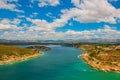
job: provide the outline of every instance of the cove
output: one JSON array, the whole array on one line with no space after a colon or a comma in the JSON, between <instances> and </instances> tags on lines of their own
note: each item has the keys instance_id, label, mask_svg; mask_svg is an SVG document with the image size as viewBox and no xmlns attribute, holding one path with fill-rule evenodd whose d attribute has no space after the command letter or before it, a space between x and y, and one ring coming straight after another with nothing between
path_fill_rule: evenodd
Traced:
<instances>
[{"instance_id":1,"label":"cove","mask_svg":"<svg viewBox=\"0 0 120 80\"><path fill-rule=\"evenodd\" d=\"M48 45L53 49L49 51L44 51L44 55L41 57L39 57L32 59L26 61L20 62L13 64L4 65L0 65L0 80L120 80L120 73L110 72L105 72L97 70L94 69L87 65L83 59L81 58L76 57L84 51L82 51L77 49L73 47L67 47L59 45Z\"/></svg>"}]
</instances>

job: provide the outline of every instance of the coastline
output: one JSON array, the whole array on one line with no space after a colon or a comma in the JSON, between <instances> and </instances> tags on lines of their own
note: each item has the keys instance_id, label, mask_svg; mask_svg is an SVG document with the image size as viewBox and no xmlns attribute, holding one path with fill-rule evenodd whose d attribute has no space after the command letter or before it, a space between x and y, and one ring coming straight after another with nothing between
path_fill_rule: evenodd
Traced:
<instances>
[{"instance_id":1,"label":"coastline","mask_svg":"<svg viewBox=\"0 0 120 80\"><path fill-rule=\"evenodd\" d=\"M105 64L99 60L95 59L96 58L91 58L89 55L89 53L84 53L81 55L82 57L88 65L92 67L97 70L101 70L105 72L109 72L112 71L116 72L120 72L120 67L115 65L113 66L114 65L109 65Z\"/></svg>"},{"instance_id":2,"label":"coastline","mask_svg":"<svg viewBox=\"0 0 120 80\"><path fill-rule=\"evenodd\" d=\"M83 59L88 65L97 70L101 70L105 72L111 72L109 71L116 72L120 72L120 53L119 55L120 51L120 50L116 50L116 46L114 45L78 45L75 47L82 50L86 50L86 52L81 53L83 54L78 55L78 58L82 57Z\"/></svg>"},{"instance_id":3,"label":"coastline","mask_svg":"<svg viewBox=\"0 0 120 80\"><path fill-rule=\"evenodd\" d=\"M13 64L17 62L20 62L32 59L38 57L43 56L45 54L42 52L38 53L36 53L32 55L21 57L18 58L18 57L11 60L0 61L0 65Z\"/></svg>"}]
</instances>

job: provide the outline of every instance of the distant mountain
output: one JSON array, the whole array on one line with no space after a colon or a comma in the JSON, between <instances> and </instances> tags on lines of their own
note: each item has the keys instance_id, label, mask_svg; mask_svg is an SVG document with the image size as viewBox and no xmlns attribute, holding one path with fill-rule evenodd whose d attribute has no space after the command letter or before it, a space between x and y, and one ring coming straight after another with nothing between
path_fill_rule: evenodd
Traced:
<instances>
[{"instance_id":1,"label":"distant mountain","mask_svg":"<svg viewBox=\"0 0 120 80\"><path fill-rule=\"evenodd\" d=\"M0 39L0 44L35 44L48 43L95 43L106 44L110 43L108 44L119 44L120 43L120 39L107 39L95 38L97 39L94 38L92 39L86 39L74 40L70 39L62 40L12 40Z\"/></svg>"},{"instance_id":2,"label":"distant mountain","mask_svg":"<svg viewBox=\"0 0 120 80\"><path fill-rule=\"evenodd\" d=\"M34 43L38 43L38 41L28 40L12 40L0 39L0 44L25 44ZM39 42L40 44L40 41Z\"/></svg>"}]
</instances>

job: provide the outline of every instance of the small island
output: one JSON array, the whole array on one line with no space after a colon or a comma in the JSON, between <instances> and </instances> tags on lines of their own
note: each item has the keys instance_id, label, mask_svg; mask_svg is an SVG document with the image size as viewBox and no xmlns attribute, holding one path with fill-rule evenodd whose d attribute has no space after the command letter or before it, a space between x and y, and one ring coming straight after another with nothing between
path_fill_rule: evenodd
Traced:
<instances>
[{"instance_id":1,"label":"small island","mask_svg":"<svg viewBox=\"0 0 120 80\"><path fill-rule=\"evenodd\" d=\"M34 49L36 51L46 51L51 50L51 48L44 46L31 46L26 48L30 49Z\"/></svg>"},{"instance_id":2,"label":"small island","mask_svg":"<svg viewBox=\"0 0 120 80\"><path fill-rule=\"evenodd\" d=\"M35 49L20 48L22 47L15 46L1 45L0 46L0 65L11 63L19 61L25 60L39 56L43 55L42 54L39 50L39 52L34 50Z\"/></svg>"},{"instance_id":3,"label":"small island","mask_svg":"<svg viewBox=\"0 0 120 80\"><path fill-rule=\"evenodd\" d=\"M79 55L83 57L83 58L87 63L87 64L96 69L105 71L108 72L106 71L111 71L120 72L120 46L116 45L103 45L93 44L89 45L91 44L87 45L83 44L84 45L76 45L76 47L82 50L86 50L85 51L82 55Z\"/></svg>"}]
</instances>

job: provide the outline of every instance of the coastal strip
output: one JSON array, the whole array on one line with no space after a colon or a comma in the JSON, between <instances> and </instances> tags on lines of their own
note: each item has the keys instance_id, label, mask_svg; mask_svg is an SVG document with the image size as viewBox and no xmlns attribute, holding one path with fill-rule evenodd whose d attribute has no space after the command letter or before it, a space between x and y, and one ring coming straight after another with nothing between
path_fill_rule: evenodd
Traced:
<instances>
[{"instance_id":1,"label":"coastal strip","mask_svg":"<svg viewBox=\"0 0 120 80\"><path fill-rule=\"evenodd\" d=\"M106 63L99 60L95 58L91 58L89 55L89 53L83 53L82 56L84 60L85 60L88 65L98 70L101 70L107 72L111 71L120 72L120 66L111 64L112 65L106 64Z\"/></svg>"},{"instance_id":2,"label":"coastal strip","mask_svg":"<svg viewBox=\"0 0 120 80\"><path fill-rule=\"evenodd\" d=\"M23 61L38 57L43 55L43 52L42 51L38 51L37 49L37 51L34 49L29 49L16 46L1 45L0 45L0 65L9 64L15 63L21 61Z\"/></svg>"},{"instance_id":3,"label":"coastal strip","mask_svg":"<svg viewBox=\"0 0 120 80\"><path fill-rule=\"evenodd\" d=\"M111 71L120 72L120 56L119 58L120 54L120 50L117 50L115 45L79 45L76 47L83 50L87 50L87 52L85 52L79 55L78 57L82 56L82 57L86 62L88 65L98 70L101 70L107 72Z\"/></svg>"},{"instance_id":4,"label":"coastal strip","mask_svg":"<svg viewBox=\"0 0 120 80\"><path fill-rule=\"evenodd\" d=\"M0 65L11 64L18 62L19 62L27 60L38 57L43 55L43 53L35 53L35 54L27 56L17 57L11 58L6 60L0 61Z\"/></svg>"}]
</instances>

